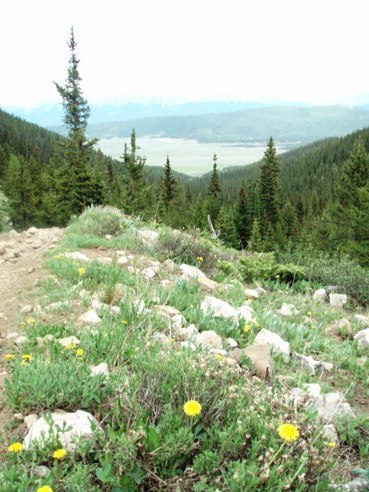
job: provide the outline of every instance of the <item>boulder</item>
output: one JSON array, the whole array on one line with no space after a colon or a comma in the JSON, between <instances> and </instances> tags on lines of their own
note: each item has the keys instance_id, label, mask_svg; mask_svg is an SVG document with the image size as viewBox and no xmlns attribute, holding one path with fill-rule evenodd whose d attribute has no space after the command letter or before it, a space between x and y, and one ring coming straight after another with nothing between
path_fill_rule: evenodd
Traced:
<instances>
[{"instance_id":1,"label":"boulder","mask_svg":"<svg viewBox=\"0 0 369 492\"><path fill-rule=\"evenodd\" d=\"M152 268L146 268L141 271L141 274L144 278L145 279L149 280L153 279L156 275L156 271Z\"/></svg>"},{"instance_id":2,"label":"boulder","mask_svg":"<svg viewBox=\"0 0 369 492\"><path fill-rule=\"evenodd\" d=\"M259 291L256 289L245 289L245 296L249 299L254 299L252 300L258 299L259 295Z\"/></svg>"},{"instance_id":3,"label":"boulder","mask_svg":"<svg viewBox=\"0 0 369 492\"><path fill-rule=\"evenodd\" d=\"M283 303L279 311L279 313L283 316L289 317L291 316L298 315L299 313L299 312L293 304L291 304Z\"/></svg>"},{"instance_id":4,"label":"boulder","mask_svg":"<svg viewBox=\"0 0 369 492\"><path fill-rule=\"evenodd\" d=\"M176 332L176 336L181 340L185 341L190 339L194 339L198 334L199 336L199 332L197 328L194 324L191 324L186 327L180 329Z\"/></svg>"},{"instance_id":5,"label":"boulder","mask_svg":"<svg viewBox=\"0 0 369 492\"><path fill-rule=\"evenodd\" d=\"M59 342L63 347L67 347L71 345L71 344L78 345L80 344L80 340L77 337L73 336L69 336L58 340L58 344Z\"/></svg>"},{"instance_id":6,"label":"boulder","mask_svg":"<svg viewBox=\"0 0 369 492\"><path fill-rule=\"evenodd\" d=\"M237 309L238 315L240 320L242 320L246 322L254 321L254 312L253 308L249 305L247 304L243 304L242 306Z\"/></svg>"},{"instance_id":7,"label":"boulder","mask_svg":"<svg viewBox=\"0 0 369 492\"><path fill-rule=\"evenodd\" d=\"M267 379L272 377L273 371L273 362L271 357L270 352L269 346L265 343L254 343L243 350L244 354L251 360L255 367L255 372L258 377L262 379Z\"/></svg>"},{"instance_id":8,"label":"boulder","mask_svg":"<svg viewBox=\"0 0 369 492\"><path fill-rule=\"evenodd\" d=\"M181 264L179 268L181 273L182 278L189 280L197 279L202 278L206 278L206 276L202 271L195 267L190 265L185 264Z\"/></svg>"},{"instance_id":9,"label":"boulder","mask_svg":"<svg viewBox=\"0 0 369 492\"><path fill-rule=\"evenodd\" d=\"M109 375L109 372L107 363L105 362L103 362L99 364L94 366L95 365L90 366L90 372L91 376L103 375L106 377L110 376Z\"/></svg>"},{"instance_id":10,"label":"boulder","mask_svg":"<svg viewBox=\"0 0 369 492\"><path fill-rule=\"evenodd\" d=\"M222 349L223 347L222 339L216 332L212 330L207 330L209 331L204 331L194 337L193 340L196 345L198 345L209 348L218 349Z\"/></svg>"},{"instance_id":11,"label":"boulder","mask_svg":"<svg viewBox=\"0 0 369 492\"><path fill-rule=\"evenodd\" d=\"M212 280L207 277L199 277L198 280L199 285L202 290L206 292L211 292L217 289L218 287L218 283Z\"/></svg>"},{"instance_id":12,"label":"boulder","mask_svg":"<svg viewBox=\"0 0 369 492\"><path fill-rule=\"evenodd\" d=\"M226 302L222 300L216 298L212 296L206 296L204 300L201 304L201 310L205 315L210 313L215 317L219 317L227 319L230 319L238 324L239 314L236 309Z\"/></svg>"},{"instance_id":13,"label":"boulder","mask_svg":"<svg viewBox=\"0 0 369 492\"><path fill-rule=\"evenodd\" d=\"M91 309L80 316L77 321L78 323L88 325L92 325L96 326L101 324L102 320L98 315L94 309Z\"/></svg>"},{"instance_id":14,"label":"boulder","mask_svg":"<svg viewBox=\"0 0 369 492\"><path fill-rule=\"evenodd\" d=\"M97 432L103 432L98 422L90 413L78 409L76 412L70 413L62 411L57 411L46 417L41 417L32 424L24 439L24 443L25 449L32 449L37 446L44 447L48 440L53 439L58 440L63 448L72 453L76 448L79 440L92 440Z\"/></svg>"},{"instance_id":15,"label":"boulder","mask_svg":"<svg viewBox=\"0 0 369 492\"><path fill-rule=\"evenodd\" d=\"M333 293L329 295L329 302L331 306L335 307L342 308L347 304L348 298L346 294L337 294Z\"/></svg>"},{"instance_id":16,"label":"boulder","mask_svg":"<svg viewBox=\"0 0 369 492\"><path fill-rule=\"evenodd\" d=\"M136 233L138 239L139 239L145 244L150 247L155 246L157 243L159 238L159 234L157 231L147 230L137 230Z\"/></svg>"},{"instance_id":17,"label":"boulder","mask_svg":"<svg viewBox=\"0 0 369 492\"><path fill-rule=\"evenodd\" d=\"M290 346L288 342L282 339L279 335L264 328L256 335L255 339L255 343L258 343L262 344L266 343L269 347L273 351L279 354L282 354L285 361L288 361L290 356Z\"/></svg>"},{"instance_id":18,"label":"boulder","mask_svg":"<svg viewBox=\"0 0 369 492\"><path fill-rule=\"evenodd\" d=\"M89 260L89 258L85 255L83 253L77 252L66 252L64 255L64 257L69 258L73 260L81 261L84 262L88 262Z\"/></svg>"},{"instance_id":19,"label":"boulder","mask_svg":"<svg viewBox=\"0 0 369 492\"><path fill-rule=\"evenodd\" d=\"M363 325L369 327L369 317L365 316L361 314L355 314L354 317L354 319Z\"/></svg>"},{"instance_id":20,"label":"boulder","mask_svg":"<svg viewBox=\"0 0 369 492\"><path fill-rule=\"evenodd\" d=\"M346 400L344 395L340 392L336 391L338 392L333 392L319 395L318 397L311 402L311 406L315 408L317 412L319 420L325 423L329 424L335 421L339 420L343 418L353 418L355 415L353 410L350 405Z\"/></svg>"},{"instance_id":21,"label":"boulder","mask_svg":"<svg viewBox=\"0 0 369 492\"><path fill-rule=\"evenodd\" d=\"M313 301L317 303L323 304L327 302L328 301L328 297L327 293L325 289L321 288L321 289L316 290L313 295Z\"/></svg>"},{"instance_id":22,"label":"boulder","mask_svg":"<svg viewBox=\"0 0 369 492\"><path fill-rule=\"evenodd\" d=\"M353 339L356 340L359 346L369 346L369 328L357 332Z\"/></svg>"}]
</instances>

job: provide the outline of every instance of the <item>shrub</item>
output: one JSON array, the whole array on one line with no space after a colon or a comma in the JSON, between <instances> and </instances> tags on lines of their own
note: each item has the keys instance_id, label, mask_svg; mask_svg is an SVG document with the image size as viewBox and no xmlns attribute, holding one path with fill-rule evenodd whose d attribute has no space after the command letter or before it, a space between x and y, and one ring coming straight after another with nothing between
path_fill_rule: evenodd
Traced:
<instances>
[{"instance_id":1,"label":"shrub","mask_svg":"<svg viewBox=\"0 0 369 492\"><path fill-rule=\"evenodd\" d=\"M122 232L126 225L126 221L122 213L118 209L107 206L103 207L99 206L97 207L91 207L85 210L80 217L73 222L68 228L69 232L83 234L87 234L102 237L108 234L115 236Z\"/></svg>"}]
</instances>

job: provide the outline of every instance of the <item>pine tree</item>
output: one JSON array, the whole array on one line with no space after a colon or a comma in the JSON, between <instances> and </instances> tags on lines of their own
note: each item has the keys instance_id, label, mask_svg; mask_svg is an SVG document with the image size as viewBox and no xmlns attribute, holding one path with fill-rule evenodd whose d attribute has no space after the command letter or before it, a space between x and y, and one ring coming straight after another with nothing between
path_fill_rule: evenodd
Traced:
<instances>
[{"instance_id":1,"label":"pine tree","mask_svg":"<svg viewBox=\"0 0 369 492\"><path fill-rule=\"evenodd\" d=\"M276 151L272 137L271 136L264 154L263 161L260 167L260 191L261 213L261 232L264 237L270 229L269 224L273 231L279 219L279 187L278 182L279 166Z\"/></svg>"},{"instance_id":2,"label":"pine tree","mask_svg":"<svg viewBox=\"0 0 369 492\"><path fill-rule=\"evenodd\" d=\"M259 220L255 218L253 223L249 245L250 250L253 251L259 252L263 251L263 240L261 234Z\"/></svg>"},{"instance_id":3,"label":"pine tree","mask_svg":"<svg viewBox=\"0 0 369 492\"><path fill-rule=\"evenodd\" d=\"M206 209L212 220L214 224L216 224L217 218L220 211L221 206L222 202L221 197L221 190L217 168L217 157L215 153L213 156L213 169L211 177L208 188L208 194L207 205Z\"/></svg>"},{"instance_id":4,"label":"pine tree","mask_svg":"<svg viewBox=\"0 0 369 492\"><path fill-rule=\"evenodd\" d=\"M236 207L235 222L237 232L242 248L246 248L251 233L251 229L252 223L250 225L250 219L245 189L244 183L243 181L239 190L237 203Z\"/></svg>"},{"instance_id":5,"label":"pine tree","mask_svg":"<svg viewBox=\"0 0 369 492\"><path fill-rule=\"evenodd\" d=\"M170 164L169 156L167 156L166 162L162 179L162 189L161 193L164 205L166 210L175 197L176 187L176 181L173 175L172 170Z\"/></svg>"},{"instance_id":6,"label":"pine tree","mask_svg":"<svg viewBox=\"0 0 369 492\"><path fill-rule=\"evenodd\" d=\"M240 242L238 232L236 227L235 214L234 206L222 206L218 218L218 222L219 238L227 245L235 249L239 248Z\"/></svg>"},{"instance_id":7,"label":"pine tree","mask_svg":"<svg viewBox=\"0 0 369 492\"><path fill-rule=\"evenodd\" d=\"M55 83L57 90L62 98L64 111L64 122L68 131L68 140L65 146L64 156L66 164L63 168L66 175L60 179L64 182L60 188L64 190L62 197L66 221L71 213L80 214L86 206L102 202L102 185L90 167L91 150L97 139L89 140L86 135L87 122L90 112L87 101L84 97L80 85L81 79L78 68L79 62L76 53L77 44L74 37L74 32L72 27L68 45L71 53L66 81L64 86Z\"/></svg>"}]
</instances>

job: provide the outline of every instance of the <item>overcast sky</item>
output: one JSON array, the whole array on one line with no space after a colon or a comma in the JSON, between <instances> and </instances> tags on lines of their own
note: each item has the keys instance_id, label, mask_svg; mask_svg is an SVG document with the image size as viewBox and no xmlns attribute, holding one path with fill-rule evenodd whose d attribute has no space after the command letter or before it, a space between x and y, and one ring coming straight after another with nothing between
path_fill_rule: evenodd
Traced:
<instances>
[{"instance_id":1,"label":"overcast sky","mask_svg":"<svg viewBox=\"0 0 369 492\"><path fill-rule=\"evenodd\" d=\"M219 99L270 100L294 100L316 103L340 102L345 97L369 92L368 34L369 0L105 0L101 1L63 0L2 0L1 5L0 47L1 51L0 106L30 107L43 103L60 101L52 81L64 83L69 55L67 43L70 27L74 26L84 93L90 103L148 98L176 98L186 100Z\"/></svg>"}]
</instances>

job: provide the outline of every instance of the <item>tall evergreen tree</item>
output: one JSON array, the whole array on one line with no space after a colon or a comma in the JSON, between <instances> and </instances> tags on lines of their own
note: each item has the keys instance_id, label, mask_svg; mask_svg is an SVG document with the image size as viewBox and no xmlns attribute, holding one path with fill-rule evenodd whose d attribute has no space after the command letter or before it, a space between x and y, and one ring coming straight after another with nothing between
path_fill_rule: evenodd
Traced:
<instances>
[{"instance_id":1,"label":"tall evergreen tree","mask_svg":"<svg viewBox=\"0 0 369 492\"><path fill-rule=\"evenodd\" d=\"M235 222L237 232L242 248L246 248L251 233L252 221L250 225L250 216L247 201L244 182L242 180L241 186L239 190L237 203L236 207Z\"/></svg>"},{"instance_id":2,"label":"tall evergreen tree","mask_svg":"<svg viewBox=\"0 0 369 492\"><path fill-rule=\"evenodd\" d=\"M215 153L213 156L213 169L211 177L208 188L207 210L207 214L210 214L212 220L215 225L216 221L219 214L222 202L221 197L221 190L218 172L217 169L217 157Z\"/></svg>"},{"instance_id":3,"label":"tall evergreen tree","mask_svg":"<svg viewBox=\"0 0 369 492\"><path fill-rule=\"evenodd\" d=\"M167 210L169 206L175 197L176 185L176 181L173 175L170 163L169 156L167 156L166 162L162 179L162 189L161 193L163 201L164 206L165 206Z\"/></svg>"},{"instance_id":4,"label":"tall evergreen tree","mask_svg":"<svg viewBox=\"0 0 369 492\"><path fill-rule=\"evenodd\" d=\"M260 191L261 213L261 230L262 236L270 235L270 230L274 230L279 219L279 187L278 182L279 166L275 146L272 137L270 137L260 168Z\"/></svg>"},{"instance_id":5,"label":"tall evergreen tree","mask_svg":"<svg viewBox=\"0 0 369 492\"><path fill-rule=\"evenodd\" d=\"M94 203L102 203L102 185L91 168L90 161L92 148L97 139L89 140L86 135L87 122L90 112L89 106L80 86L81 79L78 68L80 60L77 58L76 49L77 44L74 37L74 32L72 27L68 45L71 53L69 63L67 79L64 86L55 83L57 90L62 98L64 111L64 122L67 129L69 138L65 146L64 156L67 164L62 168L66 174L64 181L68 182L63 196L65 215L72 213L81 213L85 207Z\"/></svg>"}]
</instances>

